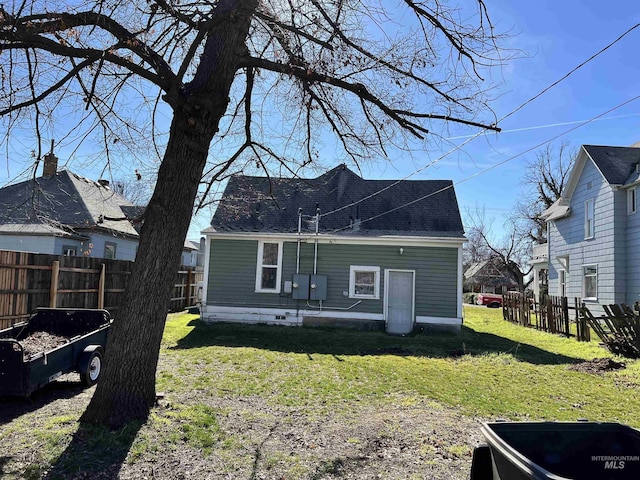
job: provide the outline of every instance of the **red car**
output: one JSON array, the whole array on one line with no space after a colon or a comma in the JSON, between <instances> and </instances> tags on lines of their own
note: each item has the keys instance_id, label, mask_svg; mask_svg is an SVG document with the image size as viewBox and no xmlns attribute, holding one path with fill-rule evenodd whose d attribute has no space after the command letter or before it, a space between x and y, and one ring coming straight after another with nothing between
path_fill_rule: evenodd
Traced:
<instances>
[{"instance_id":1,"label":"red car","mask_svg":"<svg viewBox=\"0 0 640 480\"><path fill-rule=\"evenodd\" d=\"M477 301L475 302L479 305L485 305L492 308L498 308L502 306L502 295L498 294L479 293L477 296Z\"/></svg>"}]
</instances>

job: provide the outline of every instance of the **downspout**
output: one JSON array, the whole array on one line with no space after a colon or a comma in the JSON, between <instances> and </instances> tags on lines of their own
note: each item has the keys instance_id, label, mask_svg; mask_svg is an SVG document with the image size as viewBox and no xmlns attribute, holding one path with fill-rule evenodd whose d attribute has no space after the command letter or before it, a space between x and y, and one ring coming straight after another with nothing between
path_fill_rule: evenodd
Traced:
<instances>
[{"instance_id":1,"label":"downspout","mask_svg":"<svg viewBox=\"0 0 640 480\"><path fill-rule=\"evenodd\" d=\"M297 245L296 268L296 274L299 274L300 260L301 238L300 239L301 233L302 211L303 210L300 206L298 210L298 216Z\"/></svg>"},{"instance_id":2,"label":"downspout","mask_svg":"<svg viewBox=\"0 0 640 480\"><path fill-rule=\"evenodd\" d=\"M318 243L319 227L320 213L320 209L317 205L316 212L315 230L316 235L315 235L314 258L314 275L318 274L317 273L317 263ZM322 300L319 300L319 306L321 312L322 310Z\"/></svg>"},{"instance_id":3,"label":"downspout","mask_svg":"<svg viewBox=\"0 0 640 480\"><path fill-rule=\"evenodd\" d=\"M316 238L315 236L314 257L314 269L313 271L314 275L317 274L317 264L318 242L319 227L320 213L320 209L318 206L316 209L315 230Z\"/></svg>"}]
</instances>

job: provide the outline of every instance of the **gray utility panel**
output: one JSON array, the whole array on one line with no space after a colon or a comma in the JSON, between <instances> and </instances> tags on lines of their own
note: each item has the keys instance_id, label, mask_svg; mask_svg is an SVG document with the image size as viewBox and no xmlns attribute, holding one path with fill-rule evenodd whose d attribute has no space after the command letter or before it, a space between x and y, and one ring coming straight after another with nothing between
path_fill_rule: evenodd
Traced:
<instances>
[{"instance_id":1,"label":"gray utility panel","mask_svg":"<svg viewBox=\"0 0 640 480\"><path fill-rule=\"evenodd\" d=\"M292 291L292 299L309 300L326 300L327 296L327 275L293 274Z\"/></svg>"}]
</instances>

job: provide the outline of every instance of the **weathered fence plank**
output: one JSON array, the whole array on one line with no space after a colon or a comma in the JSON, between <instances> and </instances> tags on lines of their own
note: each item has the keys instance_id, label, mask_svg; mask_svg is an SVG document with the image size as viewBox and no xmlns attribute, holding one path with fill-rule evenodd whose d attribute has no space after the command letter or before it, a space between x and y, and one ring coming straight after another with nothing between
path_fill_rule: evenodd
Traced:
<instances>
[{"instance_id":1,"label":"weathered fence plank","mask_svg":"<svg viewBox=\"0 0 640 480\"><path fill-rule=\"evenodd\" d=\"M586 322L580 319L578 314L579 306L578 298L574 299L574 306L570 307L567 297L561 297L546 295L537 303L534 299L530 299L518 292L508 292L504 295L503 310L503 318L508 321L551 333L561 334L570 337L574 336L571 331L570 309L575 311L576 332L575 336L578 341L590 341L589 329Z\"/></svg>"},{"instance_id":2,"label":"weathered fence plank","mask_svg":"<svg viewBox=\"0 0 640 480\"><path fill-rule=\"evenodd\" d=\"M0 330L28 317L31 311L40 306L52 306L72 308L105 308L113 314L120 308L127 282L131 272L132 262L89 257L60 256L22 252L0 251ZM182 267L175 275L175 285L170 306L171 311L181 310L197 303L197 284L203 277L203 272L196 272L188 268Z\"/></svg>"},{"instance_id":3,"label":"weathered fence plank","mask_svg":"<svg viewBox=\"0 0 640 480\"><path fill-rule=\"evenodd\" d=\"M636 314L630 307L624 304L619 305L615 304L607 305L603 305L605 314L601 316L595 316L591 313L586 305L582 304L580 311L580 316L584 318L589 325L595 332L609 350L613 353L632 358L640 358L640 315Z\"/></svg>"}]
</instances>

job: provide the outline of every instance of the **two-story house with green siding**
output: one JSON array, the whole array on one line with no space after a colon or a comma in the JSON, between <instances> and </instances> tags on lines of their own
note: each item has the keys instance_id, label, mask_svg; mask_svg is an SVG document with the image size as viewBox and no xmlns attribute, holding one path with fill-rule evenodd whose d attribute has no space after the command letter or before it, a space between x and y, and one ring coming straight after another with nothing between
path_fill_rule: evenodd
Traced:
<instances>
[{"instance_id":1,"label":"two-story house with green siding","mask_svg":"<svg viewBox=\"0 0 640 480\"><path fill-rule=\"evenodd\" d=\"M452 182L443 180L365 180L343 164L316 178L271 178L237 175L230 178L209 228L202 232L206 239L202 316L208 322L225 321L293 325L344 325L404 334L417 330L460 330L462 322L462 246L466 239Z\"/></svg>"},{"instance_id":2,"label":"two-story house with green siding","mask_svg":"<svg viewBox=\"0 0 640 480\"><path fill-rule=\"evenodd\" d=\"M596 313L602 313L602 304L625 303L631 305L640 300L640 215L637 202L637 191L640 184L640 148L583 145L576 158L565 188L558 201L543 213L548 229L547 257L549 294L582 298L586 305Z\"/></svg>"}]
</instances>

